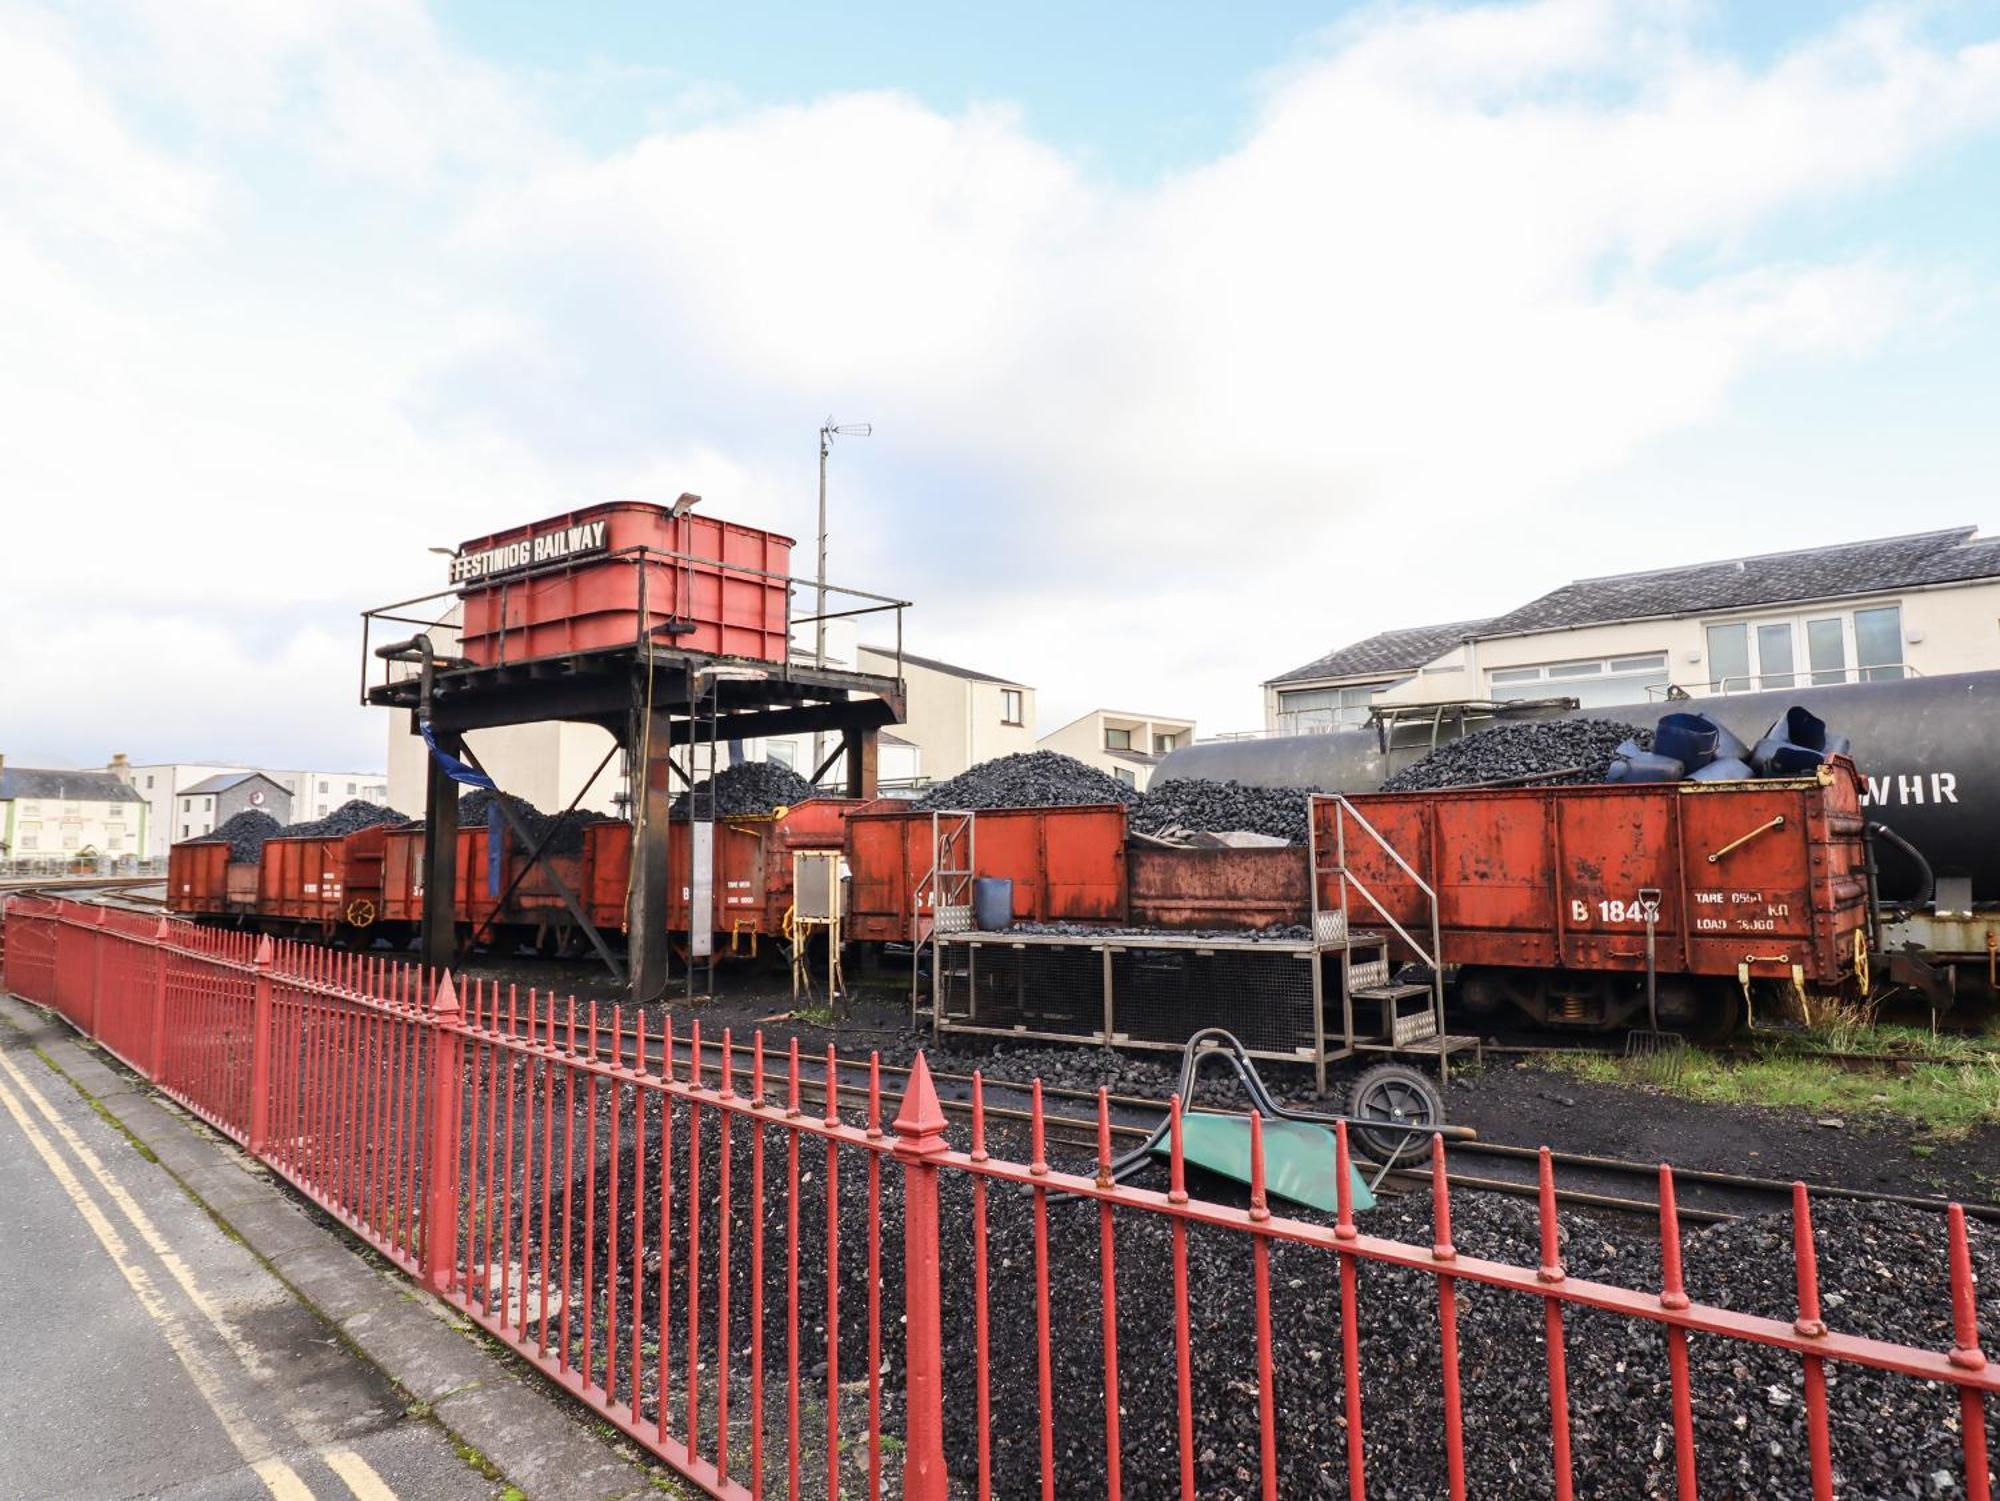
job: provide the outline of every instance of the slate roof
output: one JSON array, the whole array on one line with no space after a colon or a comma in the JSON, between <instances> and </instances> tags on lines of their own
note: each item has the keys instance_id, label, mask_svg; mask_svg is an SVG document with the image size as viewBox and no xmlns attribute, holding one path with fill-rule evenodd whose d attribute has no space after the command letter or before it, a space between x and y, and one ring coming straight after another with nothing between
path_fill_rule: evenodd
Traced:
<instances>
[{"instance_id":1,"label":"slate roof","mask_svg":"<svg viewBox=\"0 0 2000 1501\"><path fill-rule=\"evenodd\" d=\"M1491 622L1473 620L1385 631L1339 648L1318 659L1266 681L1275 684L1359 676L1388 676L1412 672L1443 654L1464 637L1482 633Z\"/></svg>"},{"instance_id":2,"label":"slate roof","mask_svg":"<svg viewBox=\"0 0 2000 1501\"><path fill-rule=\"evenodd\" d=\"M110 772L63 769L43 769L8 766L0 769L0 801L23 799L85 802L145 802L142 795Z\"/></svg>"},{"instance_id":3,"label":"slate roof","mask_svg":"<svg viewBox=\"0 0 2000 1501\"><path fill-rule=\"evenodd\" d=\"M1779 604L1873 594L1919 586L2000 577L2000 538L1978 539L1976 527L1966 527L1578 580L1484 623L1474 634L1482 638L1538 632L1626 620L1764 607Z\"/></svg>"},{"instance_id":4,"label":"slate roof","mask_svg":"<svg viewBox=\"0 0 2000 1501\"><path fill-rule=\"evenodd\" d=\"M921 656L905 651L900 656L904 663L967 680L1017 688L1027 686L1015 681ZM892 659L896 656L895 650L889 647L863 646L861 650Z\"/></svg>"},{"instance_id":5,"label":"slate roof","mask_svg":"<svg viewBox=\"0 0 2000 1501\"><path fill-rule=\"evenodd\" d=\"M260 773L249 771L214 774L191 786L182 789L178 795L201 795L218 793L229 790L254 777L259 777L267 781L272 780ZM272 781L273 786L279 785Z\"/></svg>"}]
</instances>

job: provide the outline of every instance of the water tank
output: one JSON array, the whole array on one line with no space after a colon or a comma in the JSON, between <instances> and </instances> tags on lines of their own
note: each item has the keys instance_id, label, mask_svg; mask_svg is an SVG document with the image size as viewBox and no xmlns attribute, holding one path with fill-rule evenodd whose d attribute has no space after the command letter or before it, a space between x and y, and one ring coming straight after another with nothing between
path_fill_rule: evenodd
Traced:
<instances>
[{"instance_id":1,"label":"water tank","mask_svg":"<svg viewBox=\"0 0 2000 1501\"><path fill-rule=\"evenodd\" d=\"M1852 753L1866 781L1868 812L1922 849L1939 876L1970 876L1977 901L2000 901L2000 671L1888 680L1534 714L1526 717L1594 717L1652 726L1666 712L1706 713L1751 745L1793 705L1803 705L1852 743ZM1264 786L1317 786L1330 791L1371 792L1390 776L1430 752L1433 724L1427 720L1399 726L1397 743L1386 749L1375 727L1312 735L1197 744L1172 752L1156 768L1153 779L1206 778ZM1915 869L1886 846L1881 854L1884 895L1907 894L1917 886ZM1448 717L1436 726L1439 739L1455 738L1457 730ZM1474 730L1494 722L1474 720Z\"/></svg>"}]
</instances>

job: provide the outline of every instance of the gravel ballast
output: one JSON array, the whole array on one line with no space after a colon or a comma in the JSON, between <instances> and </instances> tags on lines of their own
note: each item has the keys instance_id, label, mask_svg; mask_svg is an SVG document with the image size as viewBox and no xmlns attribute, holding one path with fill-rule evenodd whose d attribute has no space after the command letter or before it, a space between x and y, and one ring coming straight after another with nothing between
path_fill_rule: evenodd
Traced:
<instances>
[{"instance_id":1,"label":"gravel ballast","mask_svg":"<svg viewBox=\"0 0 2000 1501\"><path fill-rule=\"evenodd\" d=\"M1131 804L1139 799L1136 791L1108 774L1062 753L1043 750L1009 755L975 765L959 775L933 787L911 805L918 810L981 810L1100 804Z\"/></svg>"},{"instance_id":2,"label":"gravel ballast","mask_svg":"<svg viewBox=\"0 0 2000 1501\"><path fill-rule=\"evenodd\" d=\"M1563 1324L1578 1495L1638 1500L1674 1493L1670 1372L1662 1326L1571 1306ZM1359 1262L1359 1346L1370 1497L1427 1498L1445 1494L1437 1280L1427 1273ZM1534 1295L1460 1282L1458 1321L1469 1495L1537 1499L1553 1492L1544 1303ZM1205 1497L1252 1498L1261 1492L1252 1238L1236 1229L1195 1226L1187 1232L1197 1491ZM1339 1261L1323 1248L1272 1242L1269 1263L1280 1496L1346 1495L1346 1430ZM1700 1494L1729 1501L1808 1494L1801 1366L1795 1357L1740 1341L1698 1336L1690 1341ZM1939 1350L1951 1347L1942 1214L1829 1200L1814 1210L1828 1325L1839 1331ZM1115 1213L1122 1480L1128 1497L1170 1497L1180 1493L1171 1219L1126 1208ZM1833 1363L1827 1367L1839 1494L1873 1498L1962 1496L1956 1398L1946 1389ZM1048 1205L1055 1493L1100 1496L1106 1489L1101 1260L1097 1211L1073 1200ZM1034 1495L1040 1478L1035 1216L1032 1197L997 1182L986 1190L993 1494ZM872 1288L882 1296L884 1432L902 1432L902 1167L883 1158L879 1178L880 1278L868 1276L869 1177L866 1153L839 1152L840 1370L851 1481L865 1458L866 1309ZM940 1178L947 1457L956 1482L969 1488L977 1456L971 1179L949 1168ZM1685 1234L1688 1287L1696 1300L1787 1321L1795 1315L1789 1219L1775 1215ZM719 1216L731 1219L731 1345L739 1415L748 1381L750 1229L758 1215L742 1179L752 1125L732 1126L738 1174L725 1206L711 1190L720 1137L713 1109L702 1111L704 1305L713 1310ZM809 1412L819 1405L825 1377L826 1150L811 1139L799 1148L800 1379ZM1660 1285L1657 1233L1647 1225L1562 1213L1561 1256L1569 1276L1647 1291ZM764 1220L768 1421L783 1448L787 1133L767 1124ZM1532 1269L1539 1261L1536 1208L1520 1199L1462 1191L1454 1196L1454 1241L1460 1253ZM1389 1200L1363 1218L1363 1233L1427 1250L1433 1241L1427 1194ZM1979 1224L1971 1232L1985 1328L2000 1315L1994 1235ZM632 1177L610 1215L611 1160L600 1154L593 1176L599 1236L613 1222L629 1237ZM676 1270L685 1267L687 1117L675 1110ZM989 1123L989 1148L1021 1161L1026 1149L1010 1123ZM1196 1175L1192 1190L1211 1201L1241 1204L1240 1187ZM639 1184L650 1249L658 1214L656 1167ZM1055 1139L1050 1155L1063 1171L1089 1171L1074 1145ZM1277 1213L1322 1225L1328 1217L1280 1203ZM817 1118L824 1102L809 1085L804 1109ZM1161 1170L1137 1186L1164 1187Z\"/></svg>"},{"instance_id":3,"label":"gravel ballast","mask_svg":"<svg viewBox=\"0 0 2000 1501\"><path fill-rule=\"evenodd\" d=\"M1650 749L1653 731L1626 723L1599 719L1570 719L1504 724L1452 741L1388 779L1380 790L1392 792L1419 791L1515 780L1524 786L1602 783L1620 744L1629 739Z\"/></svg>"}]
</instances>

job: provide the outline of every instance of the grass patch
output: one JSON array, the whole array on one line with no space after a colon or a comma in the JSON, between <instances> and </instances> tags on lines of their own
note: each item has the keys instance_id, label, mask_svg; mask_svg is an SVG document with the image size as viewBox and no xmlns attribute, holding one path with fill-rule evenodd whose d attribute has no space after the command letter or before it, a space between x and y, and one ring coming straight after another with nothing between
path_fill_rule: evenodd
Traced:
<instances>
[{"instance_id":1,"label":"grass patch","mask_svg":"<svg viewBox=\"0 0 2000 1501\"><path fill-rule=\"evenodd\" d=\"M1790 1109L1820 1117L1867 1120L1894 1119L1913 1121L1931 1138L1957 1138L1985 1125L2000 1124L2000 1053L1989 1048L1958 1061L1916 1063L1901 1071L1871 1070L1859 1072L1790 1048L1748 1058L1729 1058L1692 1050L1678 1078L1664 1085L1644 1074L1644 1061L1605 1054L1556 1054L1546 1059L1546 1066L1587 1081L1652 1088L1703 1103L1754 1105Z\"/></svg>"}]
</instances>

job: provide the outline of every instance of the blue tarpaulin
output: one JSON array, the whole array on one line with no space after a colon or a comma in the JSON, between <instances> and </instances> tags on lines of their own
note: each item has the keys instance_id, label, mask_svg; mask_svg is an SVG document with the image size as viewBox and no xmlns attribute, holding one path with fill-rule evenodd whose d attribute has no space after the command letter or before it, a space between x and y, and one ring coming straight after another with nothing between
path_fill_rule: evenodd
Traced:
<instances>
[{"instance_id":1,"label":"blue tarpaulin","mask_svg":"<svg viewBox=\"0 0 2000 1501\"><path fill-rule=\"evenodd\" d=\"M488 776L474 769L462 759L445 752L438 746L429 721L419 722L420 733L432 755L455 782L497 792L495 784Z\"/></svg>"}]
</instances>

